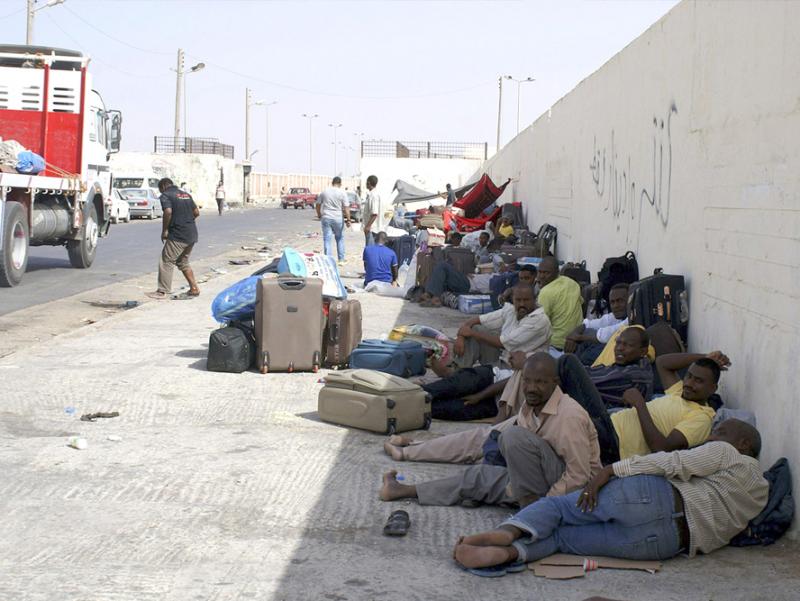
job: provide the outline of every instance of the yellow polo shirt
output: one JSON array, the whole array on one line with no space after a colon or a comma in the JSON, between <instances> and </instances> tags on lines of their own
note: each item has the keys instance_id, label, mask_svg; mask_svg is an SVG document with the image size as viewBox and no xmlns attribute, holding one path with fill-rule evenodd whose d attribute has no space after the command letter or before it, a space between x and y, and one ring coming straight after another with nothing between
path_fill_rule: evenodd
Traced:
<instances>
[{"instance_id":1,"label":"yellow polo shirt","mask_svg":"<svg viewBox=\"0 0 800 601\"><path fill-rule=\"evenodd\" d=\"M620 334L626 329L633 327L644 329L642 325L634 325L630 326L622 327L615 331L604 347L602 352L597 358L592 365L592 367L603 366L609 366L614 365L615 361L614 353L616 341ZM656 356L654 347L649 344L647 357L652 364L655 360Z\"/></svg>"},{"instance_id":2,"label":"yellow polo shirt","mask_svg":"<svg viewBox=\"0 0 800 601\"><path fill-rule=\"evenodd\" d=\"M715 412L711 407L682 399L683 382L679 381L665 391L665 396L648 402L647 408L659 432L666 437L673 430L677 430L684 435L690 448L700 445L706 441L711 431L711 427ZM619 440L620 459L625 459L634 455L646 455L652 452L645 439L637 413L635 408L628 408L612 414L611 419Z\"/></svg>"},{"instance_id":3,"label":"yellow polo shirt","mask_svg":"<svg viewBox=\"0 0 800 601\"><path fill-rule=\"evenodd\" d=\"M566 336L582 322L582 298L579 284L567 276L559 276L540 290L538 297L538 303L550 320L552 330L550 344L559 349L563 349L565 342Z\"/></svg>"}]
</instances>

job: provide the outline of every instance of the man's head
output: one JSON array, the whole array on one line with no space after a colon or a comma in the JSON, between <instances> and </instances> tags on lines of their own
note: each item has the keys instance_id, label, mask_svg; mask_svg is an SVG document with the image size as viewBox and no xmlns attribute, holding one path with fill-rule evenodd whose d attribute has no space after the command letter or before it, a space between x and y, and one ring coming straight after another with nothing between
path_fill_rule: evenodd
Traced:
<instances>
[{"instance_id":1,"label":"man's head","mask_svg":"<svg viewBox=\"0 0 800 601\"><path fill-rule=\"evenodd\" d=\"M649 335L643 328L632 326L623 330L616 339L614 351L615 365L623 366L635 363L647 356L649 345Z\"/></svg>"},{"instance_id":2,"label":"man's head","mask_svg":"<svg viewBox=\"0 0 800 601\"><path fill-rule=\"evenodd\" d=\"M479 243L480 247L486 247L488 244L490 240L490 234L487 232L482 232L479 236Z\"/></svg>"},{"instance_id":3,"label":"man's head","mask_svg":"<svg viewBox=\"0 0 800 601\"><path fill-rule=\"evenodd\" d=\"M455 232L450 235L449 239L449 243L450 245L455 247L460 246L463 237L460 233L456 232Z\"/></svg>"},{"instance_id":4,"label":"man's head","mask_svg":"<svg viewBox=\"0 0 800 601\"><path fill-rule=\"evenodd\" d=\"M543 287L555 280L559 276L558 263L555 257L549 256L543 258L539 265L538 270L537 279L541 287Z\"/></svg>"},{"instance_id":5,"label":"man's head","mask_svg":"<svg viewBox=\"0 0 800 601\"><path fill-rule=\"evenodd\" d=\"M708 442L715 441L720 441L727 442L736 448L740 453L754 458L758 458L761 448L761 438L758 430L746 422L736 419L728 419L718 424L708 438Z\"/></svg>"},{"instance_id":6,"label":"man's head","mask_svg":"<svg viewBox=\"0 0 800 601\"><path fill-rule=\"evenodd\" d=\"M546 352L539 352L532 355L526 360L522 372L522 386L526 404L535 409L541 409L548 401L558 384L557 361Z\"/></svg>"},{"instance_id":7,"label":"man's head","mask_svg":"<svg viewBox=\"0 0 800 601\"><path fill-rule=\"evenodd\" d=\"M535 267L531 265L523 265L519 271L519 282L527 284L533 286L536 281L537 271Z\"/></svg>"},{"instance_id":8,"label":"man's head","mask_svg":"<svg viewBox=\"0 0 800 601\"><path fill-rule=\"evenodd\" d=\"M368 190L372 190L373 189L377 186L378 180L377 176L373 175L369 175L366 181L366 186Z\"/></svg>"},{"instance_id":9,"label":"man's head","mask_svg":"<svg viewBox=\"0 0 800 601\"><path fill-rule=\"evenodd\" d=\"M380 245L385 245L386 242L388 237L386 233L382 231L376 235L375 240L375 244Z\"/></svg>"},{"instance_id":10,"label":"man's head","mask_svg":"<svg viewBox=\"0 0 800 601\"><path fill-rule=\"evenodd\" d=\"M627 317L627 306L629 285L625 283L617 283L610 289L609 298L609 303L610 309L615 318L622 320Z\"/></svg>"},{"instance_id":11,"label":"man's head","mask_svg":"<svg viewBox=\"0 0 800 601\"><path fill-rule=\"evenodd\" d=\"M174 182L169 178L165 178L160 179L158 183L158 188L161 193L165 192L168 188L174 186Z\"/></svg>"},{"instance_id":12,"label":"man's head","mask_svg":"<svg viewBox=\"0 0 800 601\"><path fill-rule=\"evenodd\" d=\"M513 288L512 295L512 300L516 313L517 319L521 320L536 309L536 296L532 285L520 282Z\"/></svg>"},{"instance_id":13,"label":"man's head","mask_svg":"<svg viewBox=\"0 0 800 601\"><path fill-rule=\"evenodd\" d=\"M341 177L337 176L335 176L332 180L332 186L337 187L341 187L341 183L342 183Z\"/></svg>"},{"instance_id":14,"label":"man's head","mask_svg":"<svg viewBox=\"0 0 800 601\"><path fill-rule=\"evenodd\" d=\"M447 183L446 186L446 190L449 192L452 188L451 189L451 184Z\"/></svg>"},{"instance_id":15,"label":"man's head","mask_svg":"<svg viewBox=\"0 0 800 601\"><path fill-rule=\"evenodd\" d=\"M683 399L700 403L705 403L710 396L716 391L720 376L721 370L717 362L707 357L704 357L697 360L689 366L686 374L683 379L683 388L682 397Z\"/></svg>"}]
</instances>

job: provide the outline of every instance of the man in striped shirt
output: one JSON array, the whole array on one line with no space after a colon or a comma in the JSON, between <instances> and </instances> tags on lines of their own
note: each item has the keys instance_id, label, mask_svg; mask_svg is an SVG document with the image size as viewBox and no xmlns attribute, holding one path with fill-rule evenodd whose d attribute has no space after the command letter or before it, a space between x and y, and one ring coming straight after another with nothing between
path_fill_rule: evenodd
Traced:
<instances>
[{"instance_id":1,"label":"man in striped shirt","mask_svg":"<svg viewBox=\"0 0 800 601\"><path fill-rule=\"evenodd\" d=\"M580 491L558 497L546 497L524 508L495 530L459 539L454 552L455 560L467 569L505 566L517 562L532 562L558 552L589 556L607 556L638 560L662 560L686 551L692 558L697 552L709 553L725 545L762 511L768 500L769 487L761 472L757 458L761 445L760 435L756 429L742 421L731 419L721 423L705 444L694 449L635 456L604 468Z\"/></svg>"}]
</instances>

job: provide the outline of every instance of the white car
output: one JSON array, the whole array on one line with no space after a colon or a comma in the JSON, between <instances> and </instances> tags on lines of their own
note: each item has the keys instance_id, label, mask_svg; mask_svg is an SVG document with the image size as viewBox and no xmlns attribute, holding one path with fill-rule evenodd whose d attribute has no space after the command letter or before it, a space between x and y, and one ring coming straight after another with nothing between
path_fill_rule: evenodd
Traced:
<instances>
[{"instance_id":1,"label":"white car","mask_svg":"<svg viewBox=\"0 0 800 601\"><path fill-rule=\"evenodd\" d=\"M116 224L121 221L126 223L130 222L130 210L128 202L123 194L124 190L114 189L112 192L112 204L110 218L112 223Z\"/></svg>"}]
</instances>

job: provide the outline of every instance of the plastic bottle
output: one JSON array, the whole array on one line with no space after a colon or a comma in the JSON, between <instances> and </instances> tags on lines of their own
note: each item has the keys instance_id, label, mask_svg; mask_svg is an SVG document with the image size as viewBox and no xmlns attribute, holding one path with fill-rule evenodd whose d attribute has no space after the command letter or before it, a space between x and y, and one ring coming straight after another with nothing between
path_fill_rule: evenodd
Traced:
<instances>
[{"instance_id":1,"label":"plastic bottle","mask_svg":"<svg viewBox=\"0 0 800 601\"><path fill-rule=\"evenodd\" d=\"M88 442L84 438L73 436L68 439L67 445L72 448L79 450L84 450L88 448Z\"/></svg>"}]
</instances>

